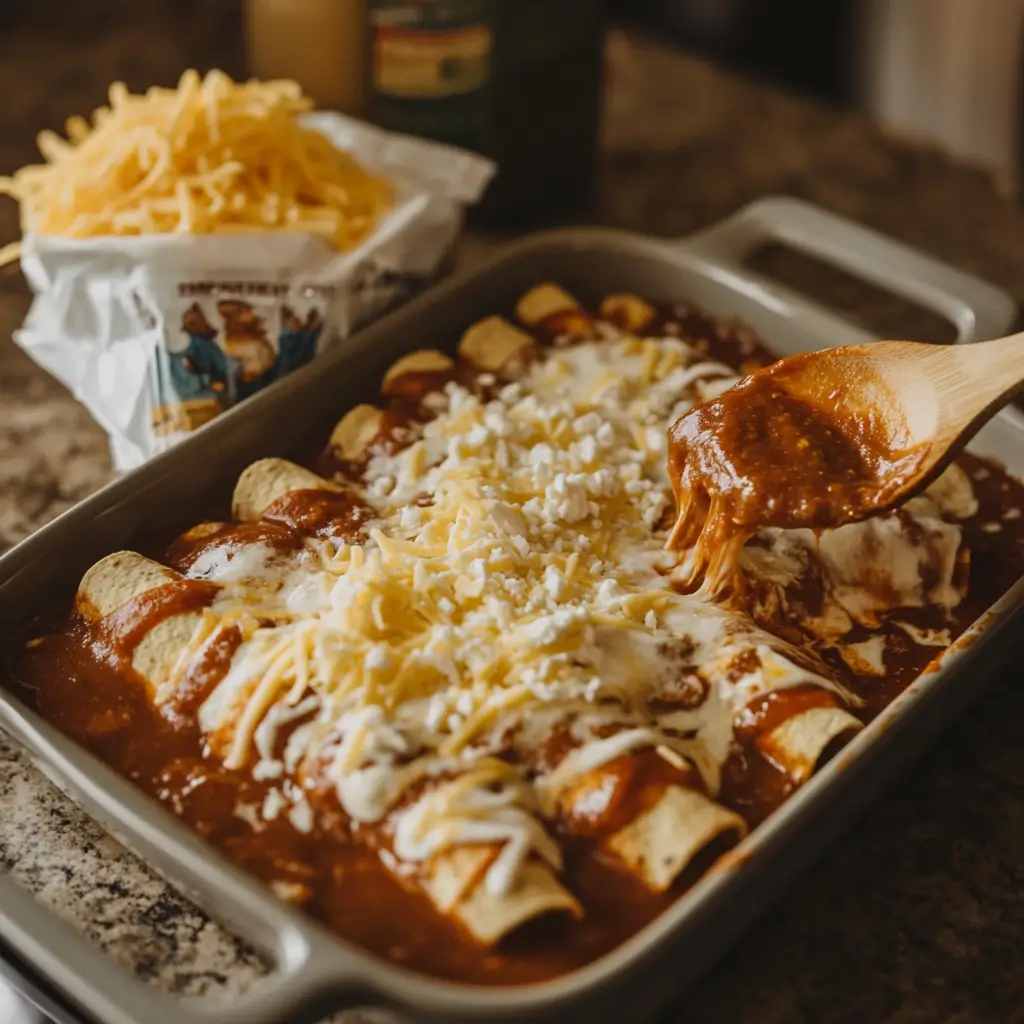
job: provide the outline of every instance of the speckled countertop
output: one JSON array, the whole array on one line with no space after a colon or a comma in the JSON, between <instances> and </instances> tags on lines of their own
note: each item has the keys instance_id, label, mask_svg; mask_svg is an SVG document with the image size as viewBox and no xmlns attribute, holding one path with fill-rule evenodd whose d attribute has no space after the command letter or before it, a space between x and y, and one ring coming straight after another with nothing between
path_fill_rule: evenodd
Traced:
<instances>
[{"instance_id":1,"label":"speckled countertop","mask_svg":"<svg viewBox=\"0 0 1024 1024\"><path fill-rule=\"evenodd\" d=\"M899 781L679 1005L671 1020L746 1024L1024 1021L1024 676L1011 669L941 742ZM1024 208L1001 196L987 177L933 151L888 139L858 116L841 114L762 88L629 35L610 39L610 84L600 221L666 236L687 234L766 192L790 192L856 218L998 283L1024 300ZM179 992L200 993L243 984L260 970L255 960L117 848L0 741L0 864L145 976ZM238 67L237 14L232 5L191 2L137 4L146 12L111 20L108 3L69 5L59 34L24 23L0 36L0 174L32 158L33 132L99 103L108 80L122 77L135 87L174 80L187 65ZM14 542L109 478L104 436L78 405L6 340L24 316L29 298L17 274L0 276L0 547ZM933 320L838 275L784 256L773 256L766 265L819 298L853 313L884 336L928 336L940 330ZM468 261L496 240L467 238L461 258ZM0 215L0 238L13 236L14 216L6 203Z\"/></svg>"}]
</instances>

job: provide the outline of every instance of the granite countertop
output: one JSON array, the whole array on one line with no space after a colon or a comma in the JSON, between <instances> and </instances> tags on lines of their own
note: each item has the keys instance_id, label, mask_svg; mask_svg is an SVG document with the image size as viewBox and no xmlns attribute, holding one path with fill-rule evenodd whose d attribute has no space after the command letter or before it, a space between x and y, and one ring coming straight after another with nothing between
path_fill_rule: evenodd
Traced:
<instances>
[{"instance_id":1,"label":"granite countertop","mask_svg":"<svg viewBox=\"0 0 1024 1024\"><path fill-rule=\"evenodd\" d=\"M925 757L906 773L679 1004L673 1020L762 1024L1024 1020L1024 973L1019 966L1024 937L1024 688L1016 670L1010 670ZM1024 296L1024 208L1001 196L985 174L957 164L933 150L889 139L859 116L832 111L749 82L630 34L612 35L600 222L666 236L685 235L764 193L795 194L862 221ZM121 851L0 741L0 864L144 976L177 991L197 994L240 985L260 971L256 960ZM111 4L70 5L60 34L33 27L31 14L0 38L0 79L7 115L0 139L0 173L30 159L34 132L99 103L107 81L123 76L134 87L173 81L188 64L239 69L236 8L209 4L158 2L120 21L101 15ZM111 474L103 435L78 404L6 340L27 310L28 296L18 274L0 275L0 547L14 542L104 482ZM761 261L771 272L862 319L881 335L933 337L946 330L930 317L833 272L777 252ZM464 241L461 258L469 262L498 239L475 235ZM15 217L7 203L0 214L0 237L12 237Z\"/></svg>"}]
</instances>

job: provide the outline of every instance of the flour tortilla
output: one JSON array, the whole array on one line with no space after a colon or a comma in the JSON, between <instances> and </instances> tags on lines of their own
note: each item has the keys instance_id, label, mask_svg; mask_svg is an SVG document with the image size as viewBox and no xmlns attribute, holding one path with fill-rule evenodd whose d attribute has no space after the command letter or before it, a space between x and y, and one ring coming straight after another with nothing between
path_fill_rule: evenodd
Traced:
<instances>
[{"instance_id":1,"label":"flour tortilla","mask_svg":"<svg viewBox=\"0 0 1024 1024\"><path fill-rule=\"evenodd\" d=\"M794 781L803 782L813 774L826 750L835 740L853 735L862 728L862 723L845 709L833 706L812 708L793 716L757 740L757 745L766 756L790 775Z\"/></svg>"},{"instance_id":2,"label":"flour tortilla","mask_svg":"<svg viewBox=\"0 0 1024 1024\"><path fill-rule=\"evenodd\" d=\"M454 847L435 856L428 865L421 884L423 889L439 912L460 922L480 944L490 946L529 921L549 913L569 913L578 918L582 915L582 908L574 896L560 884L551 867L538 860L528 860L520 869L514 888L504 894L489 892L484 875L501 848L494 844Z\"/></svg>"},{"instance_id":3,"label":"flour tortilla","mask_svg":"<svg viewBox=\"0 0 1024 1024\"><path fill-rule=\"evenodd\" d=\"M153 589L184 578L174 571L135 552L121 551L109 555L93 565L83 576L76 597L76 610L86 618L96 620L112 614L130 601ZM132 654L132 668L144 681L151 699L156 699L159 689L167 682L180 655L189 645L203 618L202 611L191 611L169 616L159 622L141 639Z\"/></svg>"},{"instance_id":4,"label":"flour tortilla","mask_svg":"<svg viewBox=\"0 0 1024 1024\"><path fill-rule=\"evenodd\" d=\"M521 297L516 306L516 315L525 325L537 325L553 314L580 308L578 301L559 286L551 282L545 282L534 287Z\"/></svg>"},{"instance_id":5,"label":"flour tortilla","mask_svg":"<svg viewBox=\"0 0 1024 1024\"><path fill-rule=\"evenodd\" d=\"M355 461L363 457L371 444L381 431L385 415L383 411L375 406L363 403L354 407L334 426L329 441L329 446L337 451L343 459Z\"/></svg>"},{"instance_id":6,"label":"flour tortilla","mask_svg":"<svg viewBox=\"0 0 1024 1024\"><path fill-rule=\"evenodd\" d=\"M671 785L664 792L656 804L606 840L603 845L643 884L654 891L665 891L699 854L717 840L726 839L737 842L746 835L747 825L739 815L717 804L697 790Z\"/></svg>"},{"instance_id":7,"label":"flour tortilla","mask_svg":"<svg viewBox=\"0 0 1024 1024\"><path fill-rule=\"evenodd\" d=\"M325 490L341 492L343 488L298 465L281 458L265 458L250 464L240 475L235 488L232 501L232 517L239 521L251 521L259 519L268 507L290 492L301 490Z\"/></svg>"},{"instance_id":8,"label":"flour tortilla","mask_svg":"<svg viewBox=\"0 0 1024 1024\"><path fill-rule=\"evenodd\" d=\"M536 347L533 337L515 327L501 316L491 316L474 323L461 337L458 347L460 357L469 361L481 370L498 372L516 361L522 360L525 354Z\"/></svg>"}]
</instances>

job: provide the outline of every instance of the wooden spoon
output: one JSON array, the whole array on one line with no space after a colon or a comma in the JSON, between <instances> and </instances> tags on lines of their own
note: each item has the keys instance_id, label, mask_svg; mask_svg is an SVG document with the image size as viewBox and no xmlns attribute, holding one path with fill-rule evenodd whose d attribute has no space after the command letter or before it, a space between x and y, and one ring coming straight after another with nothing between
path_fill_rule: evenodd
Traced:
<instances>
[{"instance_id":1,"label":"wooden spoon","mask_svg":"<svg viewBox=\"0 0 1024 1024\"><path fill-rule=\"evenodd\" d=\"M709 515L734 527L829 527L862 520L900 504L927 487L989 418L1024 386L1024 333L991 341L966 345L938 345L901 341L886 341L817 351L786 358L754 374L714 400L687 413L670 430L669 463L681 511L672 546L690 546Z\"/></svg>"}]
</instances>

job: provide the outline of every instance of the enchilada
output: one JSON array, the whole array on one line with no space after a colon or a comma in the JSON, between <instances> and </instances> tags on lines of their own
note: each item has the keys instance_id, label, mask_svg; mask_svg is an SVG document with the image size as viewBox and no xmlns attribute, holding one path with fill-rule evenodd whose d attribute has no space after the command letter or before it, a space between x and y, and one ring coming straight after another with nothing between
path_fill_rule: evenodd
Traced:
<instances>
[{"instance_id":1,"label":"enchilada","mask_svg":"<svg viewBox=\"0 0 1024 1024\"><path fill-rule=\"evenodd\" d=\"M659 311L635 296L612 296L590 313L554 284L527 294L515 310L470 327L451 356L431 348L406 356L384 376L379 404L359 406L340 420L315 471L278 459L257 461L237 481L230 518L193 527L163 550L108 556L82 579L71 619L30 642L13 678L49 714L283 893L370 947L434 973L475 981L531 980L564 970L621 941L806 779L878 706L880 689L891 697L1020 567L1016 519L1002 517L1021 502L1019 486L976 499L969 468L892 516L822 534L760 530L741 552L742 600L724 603L684 592L686 567L664 551L672 515L665 432L670 422L770 357L742 327L714 323L689 307ZM1000 521L1001 576L971 557L996 543L983 525ZM88 692L83 708L66 698Z\"/></svg>"}]
</instances>

